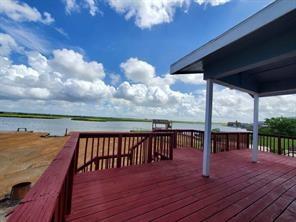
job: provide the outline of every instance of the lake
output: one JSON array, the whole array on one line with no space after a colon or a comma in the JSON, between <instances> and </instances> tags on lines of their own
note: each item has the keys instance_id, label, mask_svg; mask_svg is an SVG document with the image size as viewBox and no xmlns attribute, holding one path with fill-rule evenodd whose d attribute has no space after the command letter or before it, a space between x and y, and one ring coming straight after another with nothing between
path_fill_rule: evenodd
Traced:
<instances>
[{"instance_id":1,"label":"lake","mask_svg":"<svg viewBox=\"0 0 296 222\"><path fill-rule=\"evenodd\" d=\"M66 128L68 129L68 132L73 131L119 131L142 130L151 130L151 122L97 122L79 121L75 121L68 118L54 119L44 119L22 118L6 118L0 117L0 131L15 131L19 128L26 128L29 130L40 132L47 132L53 135L64 135ZM200 123L173 123L173 129L189 129L204 130L204 124ZM228 127L221 124L213 124L212 128L220 128L221 131L233 132L234 131L245 131L244 129Z\"/></svg>"}]
</instances>

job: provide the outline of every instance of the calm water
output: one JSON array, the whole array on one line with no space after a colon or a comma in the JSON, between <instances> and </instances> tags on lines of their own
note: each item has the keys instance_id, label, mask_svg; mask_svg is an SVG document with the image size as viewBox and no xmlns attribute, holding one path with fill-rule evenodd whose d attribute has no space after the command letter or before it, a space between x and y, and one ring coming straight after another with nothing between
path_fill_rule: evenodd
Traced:
<instances>
[{"instance_id":1,"label":"calm water","mask_svg":"<svg viewBox=\"0 0 296 222\"><path fill-rule=\"evenodd\" d=\"M143 122L96 122L78 121L74 121L70 119L66 118L62 119L42 119L20 118L0 118L0 131L15 131L19 128L26 128L30 130L41 132L48 132L52 135L64 135L66 127L69 131L119 131L142 130L151 130L151 123ZM194 123L195 124L187 123L173 123L173 128L184 129L192 129L203 130L205 125ZM244 131L243 129L227 127L220 124L213 124L213 128L219 128L223 131Z\"/></svg>"}]
</instances>

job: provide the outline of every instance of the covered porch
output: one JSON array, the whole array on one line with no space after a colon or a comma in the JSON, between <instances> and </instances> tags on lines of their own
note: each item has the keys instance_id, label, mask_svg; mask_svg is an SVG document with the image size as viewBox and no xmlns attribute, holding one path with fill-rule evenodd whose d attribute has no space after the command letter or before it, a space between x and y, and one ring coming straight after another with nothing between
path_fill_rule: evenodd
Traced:
<instances>
[{"instance_id":1,"label":"covered porch","mask_svg":"<svg viewBox=\"0 0 296 222\"><path fill-rule=\"evenodd\" d=\"M296 17L296 1L277 0L265 8L211 41L187 55L171 65L171 73L175 75L182 74L195 74L202 73L206 82L205 134L204 143L203 171L202 176L210 177L210 157L211 135L212 109L213 103L213 83L215 83L248 93L254 99L253 122L253 144L252 155L249 159L254 163L258 161L258 128L259 98L261 97L294 94L296 93Z\"/></svg>"}]
</instances>

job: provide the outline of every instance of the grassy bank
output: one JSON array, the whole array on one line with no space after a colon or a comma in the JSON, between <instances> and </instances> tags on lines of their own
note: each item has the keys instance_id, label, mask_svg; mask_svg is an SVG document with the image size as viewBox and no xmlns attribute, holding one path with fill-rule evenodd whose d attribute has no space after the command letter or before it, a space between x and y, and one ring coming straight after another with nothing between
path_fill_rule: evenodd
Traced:
<instances>
[{"instance_id":1,"label":"grassy bank","mask_svg":"<svg viewBox=\"0 0 296 222\"><path fill-rule=\"evenodd\" d=\"M147 119L128 118L123 118L107 117L72 117L71 120L80 121L87 121L104 122L119 122L123 121L130 122L151 122L151 120Z\"/></svg>"},{"instance_id":2,"label":"grassy bank","mask_svg":"<svg viewBox=\"0 0 296 222\"><path fill-rule=\"evenodd\" d=\"M9 112L0 112L0 117L13 118L26 118L47 119L52 119L67 118L71 118L71 120L78 121L84 121L103 122L152 122L152 119L131 118L115 117L105 117L87 116L67 115L46 114L32 113ZM181 121L177 120L172 122L174 123L182 123L195 124L197 123L204 124L201 122Z\"/></svg>"},{"instance_id":3,"label":"grassy bank","mask_svg":"<svg viewBox=\"0 0 296 222\"><path fill-rule=\"evenodd\" d=\"M64 117L56 115L42 114L37 114L21 113L12 113L0 112L0 117L15 118L30 118L47 119L55 119L62 118Z\"/></svg>"}]
</instances>

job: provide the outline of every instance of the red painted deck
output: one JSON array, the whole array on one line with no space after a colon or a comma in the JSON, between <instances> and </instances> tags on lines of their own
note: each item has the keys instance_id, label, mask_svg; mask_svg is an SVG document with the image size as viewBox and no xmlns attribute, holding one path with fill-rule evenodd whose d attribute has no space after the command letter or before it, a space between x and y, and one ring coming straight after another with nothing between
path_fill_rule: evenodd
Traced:
<instances>
[{"instance_id":1,"label":"red painted deck","mask_svg":"<svg viewBox=\"0 0 296 222\"><path fill-rule=\"evenodd\" d=\"M205 178L201 177L202 152L188 148L188 149L174 149L174 160L162 161L151 164L99 171L76 175L74 179L72 214L67 217L67 221L192 221L296 221L296 163L295 159L268 153L259 153L260 162L256 164L250 162L250 150L238 150L213 154L211 161L211 178Z\"/></svg>"}]
</instances>

